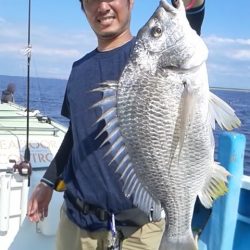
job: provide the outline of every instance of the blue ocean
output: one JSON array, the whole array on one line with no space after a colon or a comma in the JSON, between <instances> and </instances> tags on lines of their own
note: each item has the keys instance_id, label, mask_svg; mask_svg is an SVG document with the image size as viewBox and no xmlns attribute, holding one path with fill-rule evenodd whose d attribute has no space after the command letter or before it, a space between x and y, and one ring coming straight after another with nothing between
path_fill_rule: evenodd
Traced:
<instances>
[{"instance_id":1,"label":"blue ocean","mask_svg":"<svg viewBox=\"0 0 250 250\"><path fill-rule=\"evenodd\" d=\"M58 121L66 126L68 125L68 120L60 115L61 106L62 104L67 81L65 80L54 79L38 78L31 78L30 83L30 109L38 109L42 114L47 116ZM220 97L225 101L235 110L237 115L240 119L243 125L238 129L233 130L239 133L243 133L246 137L247 142L246 144L245 157L244 161L245 171L246 174L250 175L250 117L249 113L250 105L250 90L246 91L233 90L220 90L216 90L212 90L216 95ZM10 81L16 84L15 102L21 105L26 106L26 91L27 81L25 77L21 77L7 76L0 75L0 91L4 90L6 86ZM222 130L216 129L215 134L216 139Z\"/></svg>"}]
</instances>

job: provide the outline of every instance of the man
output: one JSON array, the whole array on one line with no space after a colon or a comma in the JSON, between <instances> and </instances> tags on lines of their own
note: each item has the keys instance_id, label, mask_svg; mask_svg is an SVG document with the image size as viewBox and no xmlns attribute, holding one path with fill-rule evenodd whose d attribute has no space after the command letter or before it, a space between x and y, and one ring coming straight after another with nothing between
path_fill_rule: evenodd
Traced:
<instances>
[{"instance_id":1,"label":"man","mask_svg":"<svg viewBox=\"0 0 250 250\"><path fill-rule=\"evenodd\" d=\"M105 136L95 139L104 126L104 122L94 124L102 111L88 108L102 98L99 93L89 94L89 90L93 89L103 82L109 80L118 80L132 50L135 41L130 31L130 18L134 0L81 0L81 6L91 27L96 34L98 43L97 48L73 64L66 91L62 109L62 114L70 119L70 125L60 148L41 181L35 189L29 202L28 215L31 221L38 221L48 214L48 205L52 196L53 189L58 188L58 180L61 175L67 187L64 195L65 201L63 207L57 235L57 250L65 250L120 249L129 249L158 250L162 235L166 224L162 218L157 221L151 221L149 216L133 206L132 201L123 195L122 187L109 164L109 159L103 157L106 151L107 144L100 148ZM184 1L186 6L190 6L188 13L193 17L191 13L194 9L193 15L202 16L199 20L197 31L199 34L204 12L204 0Z\"/></svg>"},{"instance_id":2,"label":"man","mask_svg":"<svg viewBox=\"0 0 250 250\"><path fill-rule=\"evenodd\" d=\"M9 83L7 86L6 90L4 90L2 91L1 102L2 103L14 102L14 96L15 88L15 84L13 83Z\"/></svg>"}]
</instances>

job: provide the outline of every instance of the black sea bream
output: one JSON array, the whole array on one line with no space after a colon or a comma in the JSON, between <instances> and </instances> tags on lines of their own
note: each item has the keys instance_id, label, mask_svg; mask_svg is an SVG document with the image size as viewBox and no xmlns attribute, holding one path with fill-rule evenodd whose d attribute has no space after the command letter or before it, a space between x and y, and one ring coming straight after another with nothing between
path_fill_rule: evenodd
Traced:
<instances>
[{"instance_id":1,"label":"black sea bream","mask_svg":"<svg viewBox=\"0 0 250 250\"><path fill-rule=\"evenodd\" d=\"M197 248L192 235L191 223L195 201L198 195L204 207L211 207L214 199L227 191L226 185L228 173L224 168L214 161L214 142L212 130L215 125L215 120L223 128L230 130L240 125L240 121L228 105L209 91L206 64L208 53L207 47L203 41L190 26L186 18L184 6L181 0L176 8L167 2L162 0L151 18L139 32L136 38L136 44L129 60L118 82L110 82L104 83L96 90L104 92L104 99L94 106L101 106L110 102L111 108L105 111L100 119L105 119L107 124L104 130L108 132L108 137L105 142L109 141L112 147L108 154L116 148L116 154L112 157L121 159L116 169L124 188L125 195L133 199L135 205L149 214L151 207L155 209L161 205L166 215L166 229L161 249L174 250L192 250Z\"/></svg>"}]
</instances>

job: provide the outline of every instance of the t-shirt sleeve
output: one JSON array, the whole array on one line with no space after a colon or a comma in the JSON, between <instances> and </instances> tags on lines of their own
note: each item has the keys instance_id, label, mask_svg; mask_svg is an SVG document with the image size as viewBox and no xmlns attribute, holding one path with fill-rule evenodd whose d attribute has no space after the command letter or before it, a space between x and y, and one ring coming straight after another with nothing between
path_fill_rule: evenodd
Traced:
<instances>
[{"instance_id":1,"label":"t-shirt sleeve","mask_svg":"<svg viewBox=\"0 0 250 250\"><path fill-rule=\"evenodd\" d=\"M53 160L52 160L41 181L53 188L55 187L55 184L58 179L62 174L67 163L72 150L73 144L73 139L71 125L70 125L66 134L58 151Z\"/></svg>"},{"instance_id":2,"label":"t-shirt sleeve","mask_svg":"<svg viewBox=\"0 0 250 250\"><path fill-rule=\"evenodd\" d=\"M194 8L192 8L186 11L186 15L189 22L191 26L197 33L199 36L201 33L201 27L203 22L205 11L205 0L202 5Z\"/></svg>"}]
</instances>

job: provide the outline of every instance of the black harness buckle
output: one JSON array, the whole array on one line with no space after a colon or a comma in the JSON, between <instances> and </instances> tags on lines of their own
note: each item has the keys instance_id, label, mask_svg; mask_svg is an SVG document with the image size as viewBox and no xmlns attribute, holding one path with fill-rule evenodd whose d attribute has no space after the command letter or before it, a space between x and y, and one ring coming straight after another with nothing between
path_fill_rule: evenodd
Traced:
<instances>
[{"instance_id":1,"label":"black harness buckle","mask_svg":"<svg viewBox=\"0 0 250 250\"><path fill-rule=\"evenodd\" d=\"M78 198L76 198L76 204L78 208L82 213L86 215L87 214L90 212L90 206L87 204L83 202Z\"/></svg>"}]
</instances>

